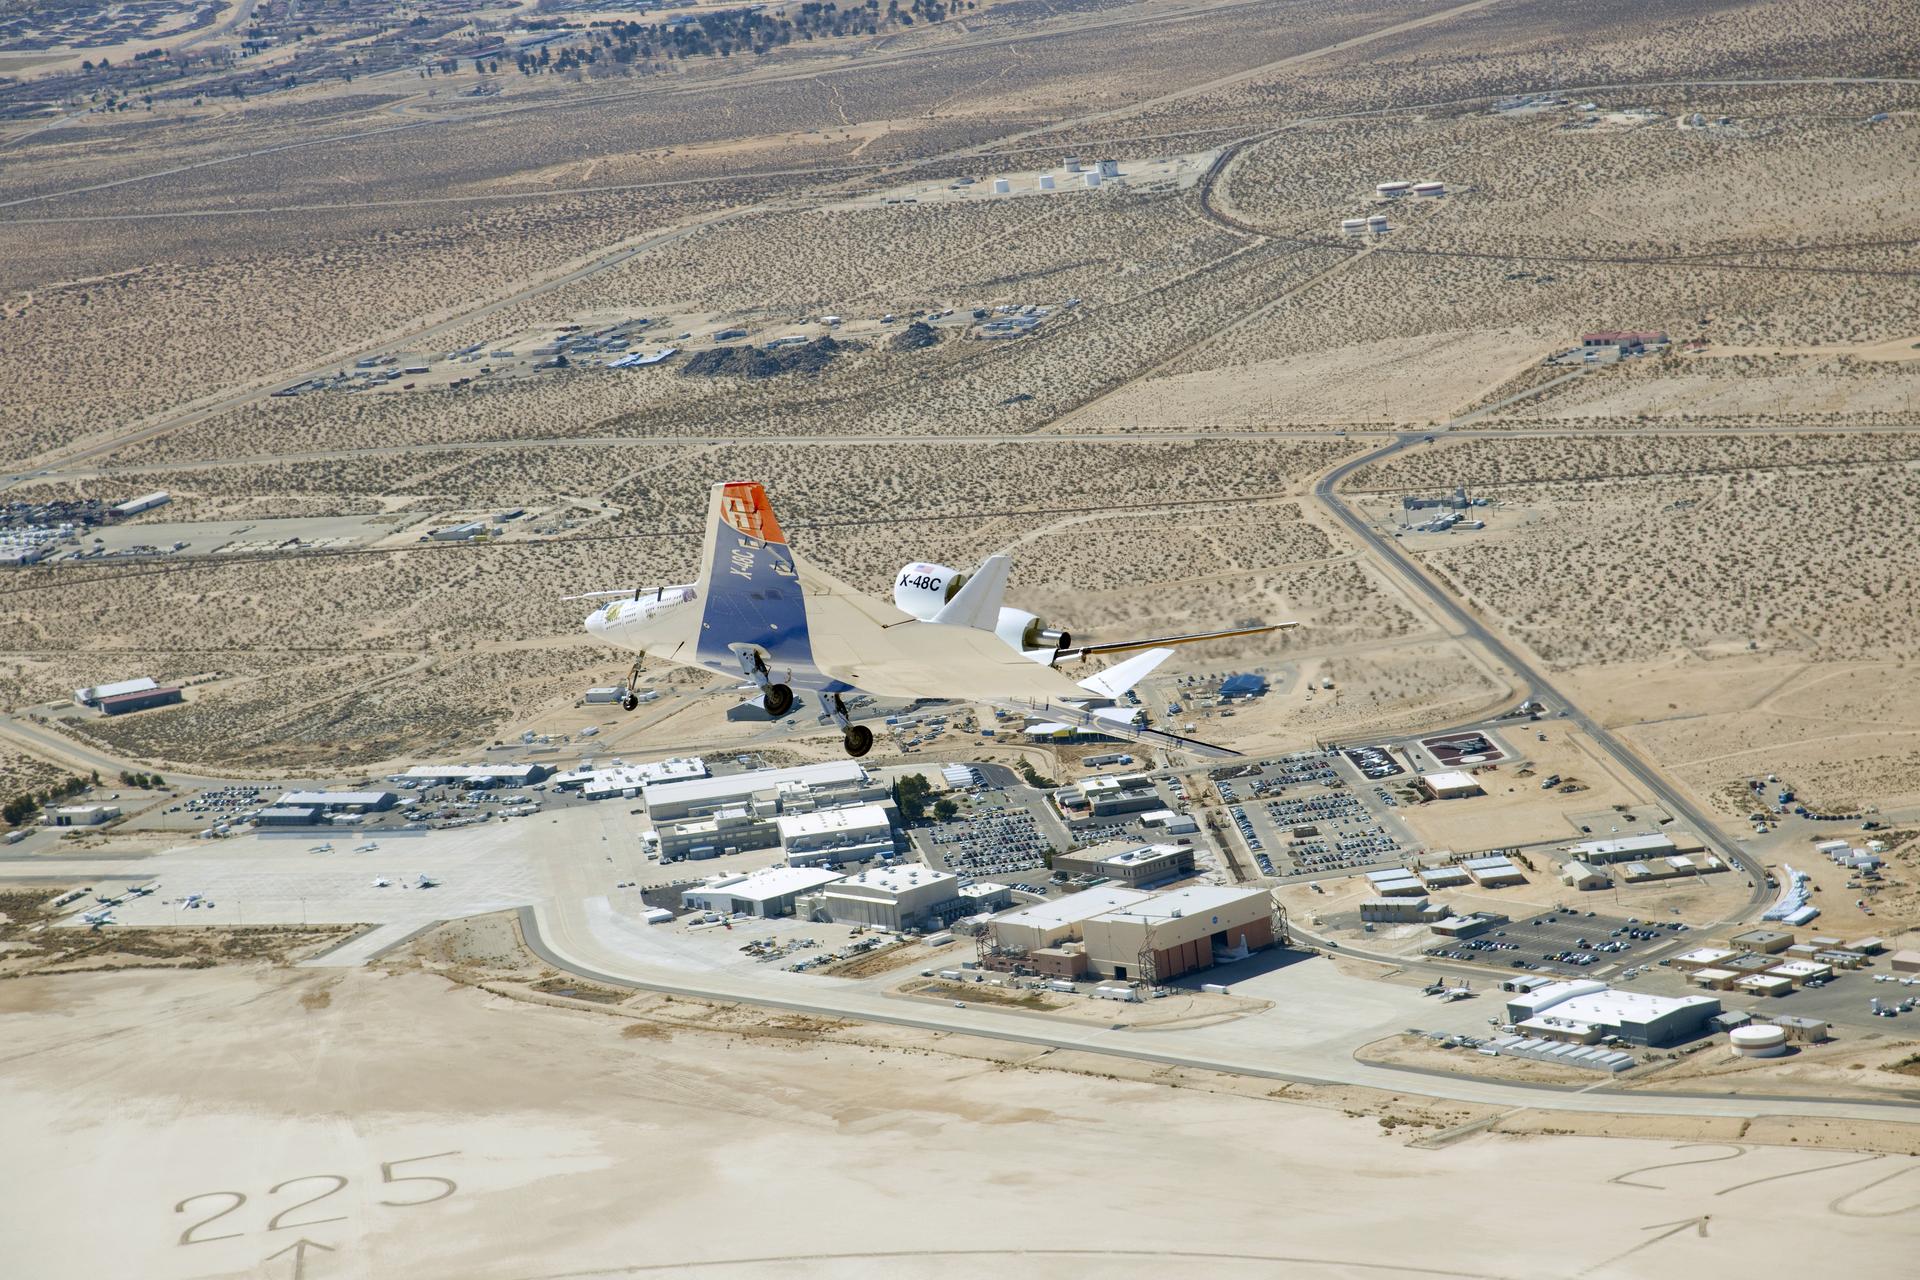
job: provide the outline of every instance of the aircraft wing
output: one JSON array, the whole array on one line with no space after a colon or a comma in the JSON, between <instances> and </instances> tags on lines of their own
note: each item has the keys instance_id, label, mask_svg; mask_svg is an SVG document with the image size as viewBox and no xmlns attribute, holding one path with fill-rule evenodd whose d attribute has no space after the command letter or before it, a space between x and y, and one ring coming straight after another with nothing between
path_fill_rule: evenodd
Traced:
<instances>
[{"instance_id":1,"label":"aircraft wing","mask_svg":"<svg viewBox=\"0 0 1920 1280\"><path fill-rule=\"evenodd\" d=\"M989 704L1019 714L1085 729L1089 732L1127 740L1158 745L1209 758L1224 759L1241 758L1242 753L1224 747L1160 730L1141 726L1069 703L1037 702L1014 698L984 698Z\"/></svg>"},{"instance_id":2,"label":"aircraft wing","mask_svg":"<svg viewBox=\"0 0 1920 1280\"><path fill-rule=\"evenodd\" d=\"M1097 655L1126 652L1192 643L1230 639L1263 634L1298 627L1298 622L1288 622L1218 631L1080 646L1059 651L1052 659L1057 662L1078 660Z\"/></svg>"}]
</instances>

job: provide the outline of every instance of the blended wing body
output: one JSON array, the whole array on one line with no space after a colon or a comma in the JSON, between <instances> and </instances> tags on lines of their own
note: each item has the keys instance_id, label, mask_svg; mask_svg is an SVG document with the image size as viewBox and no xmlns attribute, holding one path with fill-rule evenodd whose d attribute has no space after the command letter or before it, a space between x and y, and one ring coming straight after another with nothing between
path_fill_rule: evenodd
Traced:
<instances>
[{"instance_id":1,"label":"blended wing body","mask_svg":"<svg viewBox=\"0 0 1920 1280\"><path fill-rule=\"evenodd\" d=\"M856 690L882 697L973 701L1086 727L1095 732L1221 757L1238 753L1100 714L1076 704L1091 697L1118 697L1167 657L1183 637L1070 651L1066 657L1147 649L1140 655L1078 683L1047 661L1011 646L992 629L1007 571L1001 557L990 558L981 578L933 619L923 620L855 589L795 555L760 484L732 481L713 487L705 530L701 580L687 587L663 587L610 602L587 619L589 632L657 658L729 674L763 673L763 680L827 695Z\"/></svg>"}]
</instances>

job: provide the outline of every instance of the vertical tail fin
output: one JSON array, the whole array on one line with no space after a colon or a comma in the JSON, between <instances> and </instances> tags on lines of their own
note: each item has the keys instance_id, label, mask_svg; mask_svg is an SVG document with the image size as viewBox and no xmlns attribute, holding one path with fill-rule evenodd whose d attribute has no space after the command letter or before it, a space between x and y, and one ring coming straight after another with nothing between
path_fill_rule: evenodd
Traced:
<instances>
[{"instance_id":1,"label":"vertical tail fin","mask_svg":"<svg viewBox=\"0 0 1920 1280\"><path fill-rule=\"evenodd\" d=\"M952 598L945 603L931 620L936 623L969 627L982 630L993 630L998 626L1004 594L1010 577L1011 561L1007 555L995 555L987 558Z\"/></svg>"},{"instance_id":2,"label":"vertical tail fin","mask_svg":"<svg viewBox=\"0 0 1920 1280\"><path fill-rule=\"evenodd\" d=\"M725 666L728 647L751 644L773 660L798 668L812 665L803 593L794 559L763 487L756 482L726 482L712 487L700 578L696 588L704 602L699 650L702 659L713 658Z\"/></svg>"}]
</instances>

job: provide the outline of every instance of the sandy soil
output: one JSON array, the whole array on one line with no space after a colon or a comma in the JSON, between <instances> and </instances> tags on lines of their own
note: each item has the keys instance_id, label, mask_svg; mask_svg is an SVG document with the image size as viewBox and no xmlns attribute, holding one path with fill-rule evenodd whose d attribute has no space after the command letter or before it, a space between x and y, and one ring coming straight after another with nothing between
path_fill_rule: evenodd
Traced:
<instances>
[{"instance_id":1,"label":"sandy soil","mask_svg":"<svg viewBox=\"0 0 1920 1280\"><path fill-rule=\"evenodd\" d=\"M1095 1264L1103 1275L1157 1275L1188 1251L1205 1251L1216 1274L1322 1276L1417 1263L1472 1275L1735 1275L1787 1232L1805 1247L1843 1240L1855 1275L1895 1276L1909 1238L1901 1209L1907 1157L1823 1175L1821 1195L1781 1198L1715 1190L1833 1162L1743 1142L1737 1168L1705 1166L1637 1179L1665 1189L1655 1193L1614 1180L1673 1161L1670 1139L1468 1136L1428 1151L1403 1144L1475 1116L1360 1115L1249 1096L1172 1073L1154 1083L1087 1061L1021 1071L1022 1053L973 1057L958 1039L908 1054L820 1040L822 1027L696 1015L683 1023L534 1005L452 987L433 977L217 969L201 973L27 980L0 989L0 1026L7 1034L5 1116L15 1153L0 1181L18 1212L12 1255L37 1276L283 1274L303 1238L313 1276L530 1277L702 1264L716 1274L957 1275L980 1266L982 1248L1010 1275L1042 1275ZM1203 1218L1170 1218L1140 1235L1135 1205L1095 1197L1068 1223L1041 1209L1070 1146L1069 1178L1120 1166L1168 1196L1208 1175L1219 1133L1251 1136L1237 1160L1254 1194L1221 1196ZM1382 1179L1419 1180L1422 1213L1385 1219L1360 1242L1343 1216L1303 1218L1280 1243L1270 1234L1273 1201L1359 1202L1377 1194ZM1518 1211L1553 1215L1573 1187L1592 1209L1542 1241L1505 1242L1496 1258L1477 1231L1446 1226L1491 1192ZM1659 1222L1711 1210L1713 1238L1678 1240L1620 1266L1618 1220ZM110 1203L122 1222L113 1232L75 1230Z\"/></svg>"}]
</instances>

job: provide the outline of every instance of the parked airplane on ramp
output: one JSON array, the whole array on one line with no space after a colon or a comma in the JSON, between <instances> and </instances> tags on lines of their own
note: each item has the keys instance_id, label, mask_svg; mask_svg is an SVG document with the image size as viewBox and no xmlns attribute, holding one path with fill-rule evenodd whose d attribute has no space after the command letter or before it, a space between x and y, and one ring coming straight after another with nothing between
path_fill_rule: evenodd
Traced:
<instances>
[{"instance_id":1,"label":"parked airplane on ramp","mask_svg":"<svg viewBox=\"0 0 1920 1280\"><path fill-rule=\"evenodd\" d=\"M761 704L776 719L792 709L795 689L814 691L856 758L872 749L872 731L851 721L842 695L856 691L884 697L974 701L1114 736L1219 758L1239 753L1139 724L1134 709L1088 708L1086 701L1117 699L1171 655L1173 645L1267 633L1295 623L1074 647L1067 632L1050 629L1037 616L1002 604L1012 562L1004 555L989 556L971 575L922 562L906 566L897 577L891 605L864 595L805 561L791 549L760 483L730 482L713 486L700 577L691 584L592 593L568 599L612 598L584 621L589 633L647 657L747 678L759 687ZM1059 667L1118 652L1137 655L1077 682ZM627 680L626 709L635 708L640 659Z\"/></svg>"}]
</instances>

